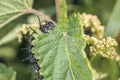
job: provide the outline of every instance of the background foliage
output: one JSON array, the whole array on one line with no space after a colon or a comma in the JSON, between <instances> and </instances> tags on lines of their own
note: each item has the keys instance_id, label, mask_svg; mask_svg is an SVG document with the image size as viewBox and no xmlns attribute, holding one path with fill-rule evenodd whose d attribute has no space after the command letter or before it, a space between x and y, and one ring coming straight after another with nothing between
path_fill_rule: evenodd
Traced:
<instances>
[{"instance_id":1,"label":"background foliage","mask_svg":"<svg viewBox=\"0 0 120 80\"><path fill-rule=\"evenodd\" d=\"M16 35L16 30L19 30L21 26L21 24L34 23L38 23L36 16L31 13L29 9L33 7L35 9L43 12L56 22L55 3L55 1L53 0L33 0L1 0L0 3L0 62L10 66L17 72L16 80L28 80L32 79L31 75L29 69L30 64L27 62L20 61L26 57L26 53L20 49L26 47L26 45L20 44L17 42ZM105 29L105 37L107 36L111 36L117 40L119 44L120 40L119 38L120 20L120 15L119 17L120 11L120 0L103 0L105 1L99 0L66 0L67 2L68 11L68 15L72 14L74 12L78 12L82 13L84 12L92 14L97 15L99 19L100 19L102 24L106 26ZM120 78L119 68L120 68L117 62L100 57L102 56L98 56L96 57L88 57L90 61L93 68L97 69L98 72L101 72L108 73L108 76L101 80L118 80L119 76ZM41 15L41 19L43 20L44 19ZM118 49L118 54L119 52L119 46Z\"/></svg>"}]
</instances>

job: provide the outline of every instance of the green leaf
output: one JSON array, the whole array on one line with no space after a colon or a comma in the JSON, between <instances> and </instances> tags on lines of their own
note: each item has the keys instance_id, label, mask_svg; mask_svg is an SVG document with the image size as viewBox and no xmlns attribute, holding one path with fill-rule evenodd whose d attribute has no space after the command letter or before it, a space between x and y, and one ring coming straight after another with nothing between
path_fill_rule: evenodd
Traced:
<instances>
[{"instance_id":1,"label":"green leaf","mask_svg":"<svg viewBox=\"0 0 120 80\"><path fill-rule=\"evenodd\" d=\"M59 21L59 18L64 18L62 20L65 20L67 17L67 8L65 0L56 0L56 6L57 18ZM63 21L63 22L64 22L65 21Z\"/></svg>"},{"instance_id":2,"label":"green leaf","mask_svg":"<svg viewBox=\"0 0 120 80\"><path fill-rule=\"evenodd\" d=\"M16 33L11 31L14 31L11 29L15 29L15 27L19 27L15 25L17 25L23 21L24 21L25 17L24 16L24 20L23 17L21 21L20 20L18 24L17 20L18 22L18 17L19 17L24 14L25 14L27 10L31 8L33 3L33 0L0 0L0 35L1 33L0 38L0 44L2 45L4 43L9 42L15 38L15 35L13 39L11 38L13 37L5 38L3 37L9 35L10 35L12 34L8 34L12 32L12 33Z\"/></svg>"},{"instance_id":3,"label":"green leaf","mask_svg":"<svg viewBox=\"0 0 120 80\"><path fill-rule=\"evenodd\" d=\"M11 47L7 46L3 47L4 46L0 47L0 57L4 58L6 60L11 60L15 58L16 56L16 52L14 48L10 46Z\"/></svg>"},{"instance_id":4,"label":"green leaf","mask_svg":"<svg viewBox=\"0 0 120 80\"><path fill-rule=\"evenodd\" d=\"M105 37L110 36L114 38L117 36L120 30L120 0L117 0L114 8L110 18L107 25L105 33Z\"/></svg>"},{"instance_id":5,"label":"green leaf","mask_svg":"<svg viewBox=\"0 0 120 80\"><path fill-rule=\"evenodd\" d=\"M10 66L9 68L5 66L5 65L0 63L0 80L15 80L16 78L16 73Z\"/></svg>"},{"instance_id":6,"label":"green leaf","mask_svg":"<svg viewBox=\"0 0 120 80\"><path fill-rule=\"evenodd\" d=\"M66 18L67 16L67 8L65 0L62 0L60 6L61 11L62 15L61 13L62 16L60 17Z\"/></svg>"},{"instance_id":7,"label":"green leaf","mask_svg":"<svg viewBox=\"0 0 120 80\"><path fill-rule=\"evenodd\" d=\"M108 70L109 80L118 80L119 76L119 66L117 62L115 61L110 61L108 62L109 64L109 68L107 68Z\"/></svg>"},{"instance_id":8,"label":"green leaf","mask_svg":"<svg viewBox=\"0 0 120 80\"><path fill-rule=\"evenodd\" d=\"M0 15L0 29L11 21L24 14L27 9L31 8L33 1L34 0L0 0L0 12L1 10Z\"/></svg>"},{"instance_id":9,"label":"green leaf","mask_svg":"<svg viewBox=\"0 0 120 80\"><path fill-rule=\"evenodd\" d=\"M44 80L92 80L92 75L91 68L88 61L85 53L84 52L85 42L83 38L83 32L82 25L81 23L79 14L75 14L71 16L64 22L63 21L64 25L65 23L64 28L60 25L62 25L62 20L60 20L60 22L56 26L49 34L45 34L39 31L37 35L36 33L34 36L35 38L33 41L33 53L34 53L36 58L39 60L38 62L41 68L40 73L44 76ZM60 18L62 19L64 18Z\"/></svg>"},{"instance_id":10,"label":"green leaf","mask_svg":"<svg viewBox=\"0 0 120 80\"><path fill-rule=\"evenodd\" d=\"M21 28L17 27L14 29L10 31L12 32L10 32L6 35L0 40L0 45L1 45L10 41L14 40L16 38L17 34L16 35L17 32L15 31L20 29Z\"/></svg>"}]
</instances>

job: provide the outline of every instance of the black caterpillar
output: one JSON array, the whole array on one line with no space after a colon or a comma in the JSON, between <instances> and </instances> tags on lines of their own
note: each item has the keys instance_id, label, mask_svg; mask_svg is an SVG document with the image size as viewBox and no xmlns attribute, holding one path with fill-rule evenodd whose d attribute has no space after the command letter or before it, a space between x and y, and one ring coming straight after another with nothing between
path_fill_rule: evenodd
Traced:
<instances>
[{"instance_id":1,"label":"black caterpillar","mask_svg":"<svg viewBox=\"0 0 120 80\"><path fill-rule=\"evenodd\" d=\"M39 70L40 70L40 66L38 65L38 61L34 56L34 52L33 54L31 50L32 48L33 47L31 43L32 43L32 41L34 38L32 36L28 35L29 37L29 47L27 48L29 51L29 56L25 59L22 61L29 60L33 66L33 68L35 71L37 75L35 79L36 80L41 80L44 78L42 77L44 76L40 75ZM41 23L39 18L38 16L39 23L39 27L40 31L44 33L48 33L48 31L54 28L54 24L51 22L46 22L43 26ZM34 32L35 32L35 31L34 30Z\"/></svg>"},{"instance_id":2,"label":"black caterpillar","mask_svg":"<svg viewBox=\"0 0 120 80\"><path fill-rule=\"evenodd\" d=\"M38 64L38 60L34 57L34 53L31 52L33 51L31 51L33 46L32 45L31 43L34 38L33 37L28 35L29 39L29 47L27 48L29 52L29 56L22 61L29 60L32 65L34 70L35 70L37 76L36 76L35 80L42 80L44 78L42 77L44 76L40 75L39 70L40 70L40 66Z\"/></svg>"}]
</instances>

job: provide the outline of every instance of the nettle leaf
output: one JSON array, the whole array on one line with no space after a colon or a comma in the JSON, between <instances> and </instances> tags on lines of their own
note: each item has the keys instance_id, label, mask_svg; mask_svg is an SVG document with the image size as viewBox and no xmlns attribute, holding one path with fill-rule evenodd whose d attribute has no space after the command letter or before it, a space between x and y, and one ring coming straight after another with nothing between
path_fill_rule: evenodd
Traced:
<instances>
[{"instance_id":1,"label":"nettle leaf","mask_svg":"<svg viewBox=\"0 0 120 80\"><path fill-rule=\"evenodd\" d=\"M4 44L15 39L17 35L15 30L19 30L21 28L17 27L16 28L12 30L7 34L0 40L0 45ZM12 36L11 37L11 35L12 35Z\"/></svg>"},{"instance_id":2,"label":"nettle leaf","mask_svg":"<svg viewBox=\"0 0 120 80\"><path fill-rule=\"evenodd\" d=\"M30 8L31 8L33 1L34 0L0 0L0 29L11 21L24 14L25 14L25 11Z\"/></svg>"},{"instance_id":3,"label":"nettle leaf","mask_svg":"<svg viewBox=\"0 0 120 80\"><path fill-rule=\"evenodd\" d=\"M84 52L85 42L83 38L83 32L82 25L81 23L79 14L75 14L71 16L65 21L64 19L65 22L63 22L64 23L64 27L62 27L62 26L62 17L60 21L52 31L49 32L51 33L45 34L39 31L38 34L34 34L35 39L33 41L33 46L34 46L32 50L35 55L35 56L38 60L38 64L39 64L41 68L40 72L44 77L44 79L42 80L92 80L92 75L91 68L88 61L86 56Z\"/></svg>"},{"instance_id":4,"label":"nettle leaf","mask_svg":"<svg viewBox=\"0 0 120 80\"><path fill-rule=\"evenodd\" d=\"M21 23L25 18L24 19L23 18L21 22L20 20L18 24L18 17L20 17L20 16L25 14L27 10L28 11L32 6L33 2L33 0L0 0L0 35L1 33L0 38L0 45L2 45L13 40L15 38L16 38L16 36L14 36L14 38L12 39L10 39L11 35L9 38L3 37L11 34L11 32L15 35L16 35L16 32L12 30L17 28L14 27L19 27L17 25ZM3 42L4 39L4 44ZM6 31L3 31L4 30Z\"/></svg>"},{"instance_id":5,"label":"nettle leaf","mask_svg":"<svg viewBox=\"0 0 120 80\"><path fill-rule=\"evenodd\" d=\"M9 68L5 66L5 65L0 63L0 80L16 80L16 73L10 66Z\"/></svg>"}]
</instances>

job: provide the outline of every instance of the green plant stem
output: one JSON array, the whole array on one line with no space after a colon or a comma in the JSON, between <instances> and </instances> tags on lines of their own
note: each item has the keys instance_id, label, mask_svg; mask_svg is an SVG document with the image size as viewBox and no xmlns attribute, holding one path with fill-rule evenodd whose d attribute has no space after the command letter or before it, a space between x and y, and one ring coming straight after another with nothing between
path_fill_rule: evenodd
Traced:
<instances>
[{"instance_id":1,"label":"green plant stem","mask_svg":"<svg viewBox=\"0 0 120 80\"><path fill-rule=\"evenodd\" d=\"M59 18L62 14L61 12L60 5L62 0L55 0L56 8L57 22Z\"/></svg>"}]
</instances>

